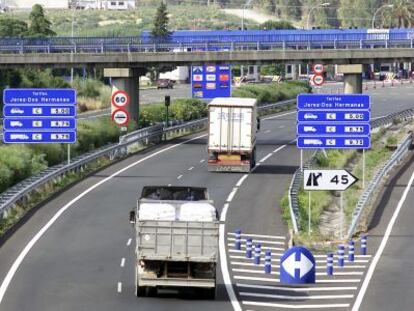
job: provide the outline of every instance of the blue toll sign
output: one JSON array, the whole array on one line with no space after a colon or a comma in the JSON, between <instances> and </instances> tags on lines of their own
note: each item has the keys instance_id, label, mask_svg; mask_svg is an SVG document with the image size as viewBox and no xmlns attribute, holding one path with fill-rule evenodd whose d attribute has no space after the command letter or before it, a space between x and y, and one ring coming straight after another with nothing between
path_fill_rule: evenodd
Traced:
<instances>
[{"instance_id":1,"label":"blue toll sign","mask_svg":"<svg viewBox=\"0 0 414 311\"><path fill-rule=\"evenodd\" d=\"M61 104L76 105L76 89L5 89L3 92L3 101L5 105L10 104L16 105L23 104Z\"/></svg>"},{"instance_id":2,"label":"blue toll sign","mask_svg":"<svg viewBox=\"0 0 414 311\"><path fill-rule=\"evenodd\" d=\"M29 105L8 105L4 106L3 111L4 117L76 117L76 106L56 105L49 106L39 105Z\"/></svg>"},{"instance_id":3,"label":"blue toll sign","mask_svg":"<svg viewBox=\"0 0 414 311\"><path fill-rule=\"evenodd\" d=\"M76 91L73 89L5 89L3 95L4 106L3 111L4 118L3 123L3 129L4 133L3 138L4 143L76 143Z\"/></svg>"},{"instance_id":4,"label":"blue toll sign","mask_svg":"<svg viewBox=\"0 0 414 311\"><path fill-rule=\"evenodd\" d=\"M192 66L191 71L192 97L195 98L206 99L218 97L231 97L231 88L232 84L231 65L204 64L206 65Z\"/></svg>"},{"instance_id":5,"label":"blue toll sign","mask_svg":"<svg viewBox=\"0 0 414 311\"><path fill-rule=\"evenodd\" d=\"M311 148L312 149L324 148L347 149L369 149L371 145L370 142L370 134L371 130L370 123L371 114L370 109L370 96L363 94L302 94L297 97L297 147L301 149Z\"/></svg>"},{"instance_id":6,"label":"blue toll sign","mask_svg":"<svg viewBox=\"0 0 414 311\"><path fill-rule=\"evenodd\" d=\"M6 118L4 121L4 130L9 131L18 130L16 131L25 130L62 130L76 130L76 119L74 118L29 118L31 119L23 118Z\"/></svg>"},{"instance_id":7,"label":"blue toll sign","mask_svg":"<svg viewBox=\"0 0 414 311\"><path fill-rule=\"evenodd\" d=\"M369 122L370 118L370 111L357 111L359 110L345 111L332 110L326 111L303 110L299 110L297 115L298 121L302 123L303 122L316 122L314 121L323 122L333 122L331 121L340 122Z\"/></svg>"},{"instance_id":8,"label":"blue toll sign","mask_svg":"<svg viewBox=\"0 0 414 311\"><path fill-rule=\"evenodd\" d=\"M316 266L314 257L311 252L307 249L303 247L292 247L285 252L281 258L280 263L280 282L286 284L311 284L315 283L316 276L315 270L315 266Z\"/></svg>"},{"instance_id":9,"label":"blue toll sign","mask_svg":"<svg viewBox=\"0 0 414 311\"><path fill-rule=\"evenodd\" d=\"M370 124L364 123L346 124L342 124L331 122L329 123L323 123L325 124L317 123L302 123L298 126L297 131L298 135L304 136L309 135L309 136L320 135L361 135L370 136Z\"/></svg>"},{"instance_id":10,"label":"blue toll sign","mask_svg":"<svg viewBox=\"0 0 414 311\"><path fill-rule=\"evenodd\" d=\"M321 136L305 137L301 136L297 138L297 147L303 149L307 148L314 149L318 148L335 149L368 149L371 147L370 142L370 136L356 136L352 137L334 136Z\"/></svg>"},{"instance_id":11,"label":"blue toll sign","mask_svg":"<svg viewBox=\"0 0 414 311\"><path fill-rule=\"evenodd\" d=\"M59 131L53 132L31 131L15 131L11 132L6 131L3 134L4 143L76 143L76 131L66 131L65 132Z\"/></svg>"},{"instance_id":12,"label":"blue toll sign","mask_svg":"<svg viewBox=\"0 0 414 311\"><path fill-rule=\"evenodd\" d=\"M301 110L311 109L312 110L318 109L323 110L370 110L370 96L365 94L300 94L297 99L298 103L297 108Z\"/></svg>"}]
</instances>

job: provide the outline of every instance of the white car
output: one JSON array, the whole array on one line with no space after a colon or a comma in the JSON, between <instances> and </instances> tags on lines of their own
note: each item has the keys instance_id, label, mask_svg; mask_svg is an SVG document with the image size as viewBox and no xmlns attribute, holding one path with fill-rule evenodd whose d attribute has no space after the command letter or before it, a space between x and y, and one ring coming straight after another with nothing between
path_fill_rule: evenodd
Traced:
<instances>
[{"instance_id":1,"label":"white car","mask_svg":"<svg viewBox=\"0 0 414 311\"><path fill-rule=\"evenodd\" d=\"M310 113L305 113L304 118L304 119L309 120L307 119L311 119L315 120L318 119L318 116L314 114Z\"/></svg>"}]
</instances>

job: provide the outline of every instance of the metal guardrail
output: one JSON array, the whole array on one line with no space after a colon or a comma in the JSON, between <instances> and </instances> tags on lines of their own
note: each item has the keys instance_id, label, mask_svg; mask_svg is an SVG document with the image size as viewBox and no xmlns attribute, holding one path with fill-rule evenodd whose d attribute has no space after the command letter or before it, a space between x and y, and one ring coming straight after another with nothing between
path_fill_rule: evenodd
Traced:
<instances>
[{"instance_id":1,"label":"metal guardrail","mask_svg":"<svg viewBox=\"0 0 414 311\"><path fill-rule=\"evenodd\" d=\"M413 140L412 134L408 134L402 141L391 157L377 172L374 176L370 183L361 196L353 212L352 217L351 224L348 231L348 237L350 240L355 233L357 228L362 214L365 208L376 190L383 179L383 177L387 175L393 167L399 163L406 154L410 148Z\"/></svg>"},{"instance_id":2,"label":"metal guardrail","mask_svg":"<svg viewBox=\"0 0 414 311\"><path fill-rule=\"evenodd\" d=\"M303 177L303 173L299 168L294 174L292 178L291 184L288 191L290 212L292 219L293 228L295 233L298 233L299 227L298 225L299 221L299 211L298 194L302 183ZM408 109L403 111L395 113L390 114L372 121L371 124L371 129L374 129L382 127L386 127L392 124L396 120L404 120L412 119L414 115L414 109ZM304 169L309 168L316 155L316 151L313 156L304 165ZM357 217L355 227L359 219L360 215L366 203L361 207L361 211L355 217L355 211L352 218ZM396 152L401 149L401 145ZM369 199L369 197L372 193L371 192L367 198ZM401 157L396 158L400 159Z\"/></svg>"},{"instance_id":3,"label":"metal guardrail","mask_svg":"<svg viewBox=\"0 0 414 311\"><path fill-rule=\"evenodd\" d=\"M388 49L397 48L413 48L414 44L413 39L385 39L363 40L340 40L336 39L322 40L319 38L298 41L294 40L261 41L241 42L218 42L166 43L139 43L138 40L123 40L126 38L101 38L94 40L85 40L85 38L67 38L61 42L57 41L60 38L50 38L43 42L29 39L3 39L0 43L0 54L20 54L43 53L47 54L56 53L77 54L132 53L177 52L186 52L186 53L211 51L218 52L276 50L301 50L324 49L373 49L384 48Z\"/></svg>"},{"instance_id":4,"label":"metal guardrail","mask_svg":"<svg viewBox=\"0 0 414 311\"><path fill-rule=\"evenodd\" d=\"M116 158L121 158L127 156L129 152L128 148L139 143L159 142L167 135L173 135L180 131L195 129L201 129L207 125L208 119L202 118L166 128L161 124L138 130L120 137L120 141L116 144L112 144L74 158L69 165L61 164L48 168L36 175L28 178L12 187L0 194L0 219L5 218L16 203L29 197L30 193L50 182L57 180L70 171L80 171L84 169L87 164L95 161L103 157L107 157L112 160ZM258 111L264 111L295 103L297 99L294 99L258 107Z\"/></svg>"}]
</instances>

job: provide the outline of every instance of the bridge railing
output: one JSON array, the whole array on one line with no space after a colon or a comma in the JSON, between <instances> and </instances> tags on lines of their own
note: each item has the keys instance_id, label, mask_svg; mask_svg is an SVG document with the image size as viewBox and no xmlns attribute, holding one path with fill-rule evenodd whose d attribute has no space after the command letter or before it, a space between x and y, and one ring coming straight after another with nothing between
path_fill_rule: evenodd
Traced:
<instances>
[{"instance_id":1,"label":"bridge railing","mask_svg":"<svg viewBox=\"0 0 414 311\"><path fill-rule=\"evenodd\" d=\"M209 51L213 52L265 50L303 50L326 49L352 49L399 48L413 48L413 39L404 39L392 40L388 39L368 40L340 40L284 41L263 41L241 42L213 42L173 43L140 43L135 40L126 40L122 38L112 38L87 40L84 38L74 38L73 40L57 41L52 40L38 41L40 42L23 39L6 39L0 40L0 54L7 54L54 53L73 53L77 54L86 53L90 54L121 53L186 52L204 52Z\"/></svg>"},{"instance_id":2,"label":"bridge railing","mask_svg":"<svg viewBox=\"0 0 414 311\"><path fill-rule=\"evenodd\" d=\"M31 193L49 183L53 183L61 178L70 172L76 172L83 171L88 165L101 158L105 157L111 160L122 158L135 151L139 144L146 145L150 143L158 143L164 138L172 138L184 131L188 133L195 130L201 130L207 126L208 118L204 118L164 128L163 124L159 124L138 130L120 137L119 143L108 145L94 151L84 154L72 159L69 165L63 163L49 168L17 184L0 194L0 219L8 216L10 212L14 207L16 203L27 201ZM292 99L277 103L258 107L258 111L268 111L286 105L290 105L295 103L296 99Z\"/></svg>"}]
</instances>

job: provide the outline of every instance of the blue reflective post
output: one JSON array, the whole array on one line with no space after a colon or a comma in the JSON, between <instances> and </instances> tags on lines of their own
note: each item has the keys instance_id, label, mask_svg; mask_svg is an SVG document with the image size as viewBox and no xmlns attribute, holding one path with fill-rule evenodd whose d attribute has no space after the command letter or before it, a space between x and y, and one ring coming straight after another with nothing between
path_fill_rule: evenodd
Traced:
<instances>
[{"instance_id":1,"label":"blue reflective post","mask_svg":"<svg viewBox=\"0 0 414 311\"><path fill-rule=\"evenodd\" d=\"M354 262L354 241L350 240L352 241L349 241L348 248L348 258L349 262Z\"/></svg>"},{"instance_id":2,"label":"blue reflective post","mask_svg":"<svg viewBox=\"0 0 414 311\"><path fill-rule=\"evenodd\" d=\"M367 253L367 236L365 235L361 237L361 245L360 252L361 250L361 255L366 255Z\"/></svg>"},{"instance_id":3,"label":"blue reflective post","mask_svg":"<svg viewBox=\"0 0 414 311\"><path fill-rule=\"evenodd\" d=\"M338 256L338 265L339 267L343 267L344 265L344 259L345 247L343 245L339 245L338 248L338 252L337 250Z\"/></svg>"},{"instance_id":4,"label":"blue reflective post","mask_svg":"<svg viewBox=\"0 0 414 311\"><path fill-rule=\"evenodd\" d=\"M265 263L264 270L266 274L270 274L271 272L271 251L266 251L265 256Z\"/></svg>"},{"instance_id":5,"label":"blue reflective post","mask_svg":"<svg viewBox=\"0 0 414 311\"><path fill-rule=\"evenodd\" d=\"M236 230L235 233L235 249L237 250L241 250L241 230Z\"/></svg>"},{"instance_id":6,"label":"blue reflective post","mask_svg":"<svg viewBox=\"0 0 414 311\"><path fill-rule=\"evenodd\" d=\"M247 258L251 259L252 257L252 239L250 238L246 238L246 258Z\"/></svg>"},{"instance_id":7,"label":"blue reflective post","mask_svg":"<svg viewBox=\"0 0 414 311\"><path fill-rule=\"evenodd\" d=\"M256 244L255 246L254 263L254 264L258 265L260 264L261 248L261 244Z\"/></svg>"},{"instance_id":8,"label":"blue reflective post","mask_svg":"<svg viewBox=\"0 0 414 311\"><path fill-rule=\"evenodd\" d=\"M334 255L333 253L329 253L328 255L327 253L327 275L333 275L333 265Z\"/></svg>"}]
</instances>

